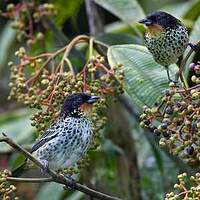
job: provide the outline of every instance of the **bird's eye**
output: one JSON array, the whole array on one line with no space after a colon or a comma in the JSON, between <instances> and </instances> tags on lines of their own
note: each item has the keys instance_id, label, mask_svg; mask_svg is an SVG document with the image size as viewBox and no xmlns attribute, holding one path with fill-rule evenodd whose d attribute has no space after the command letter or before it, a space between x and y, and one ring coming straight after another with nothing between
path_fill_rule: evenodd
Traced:
<instances>
[{"instance_id":1,"label":"bird's eye","mask_svg":"<svg viewBox=\"0 0 200 200\"><path fill-rule=\"evenodd\" d=\"M82 99L81 98L77 98L76 101L72 102L72 106L73 108L77 108L81 106L82 103Z\"/></svg>"}]
</instances>

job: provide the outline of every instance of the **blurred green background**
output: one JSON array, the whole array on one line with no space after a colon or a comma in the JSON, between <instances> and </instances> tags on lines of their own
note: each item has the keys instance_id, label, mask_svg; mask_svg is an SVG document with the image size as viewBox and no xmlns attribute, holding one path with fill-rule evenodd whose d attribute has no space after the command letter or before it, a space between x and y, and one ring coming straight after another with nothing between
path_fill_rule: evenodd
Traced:
<instances>
[{"instance_id":1,"label":"blurred green background","mask_svg":"<svg viewBox=\"0 0 200 200\"><path fill-rule=\"evenodd\" d=\"M167 151L159 148L158 141L154 138L152 134L140 128L138 120L138 110L127 97L128 104L132 110L125 108L122 102L118 102L109 107L109 122L102 133L103 137L100 150L92 154L90 166L81 171L80 182L104 192L110 194L126 199L145 200L159 200L164 199L164 193L171 191L176 180L176 175L180 172L187 172L192 173L193 169L189 168L179 159L171 156ZM90 34L95 36L99 40L109 45L126 44L143 44L144 27L138 24L137 21L147 14L153 11L160 10L166 11L174 15L183 21L191 35L191 39L194 43L200 36L200 0L131 0L58 0L42 1L37 0L38 3L54 3L58 11L57 15L51 18L54 24L54 26L48 30L44 39L46 44L46 51L52 51L60 47L77 35L82 34ZM31 145L37 136L34 129L30 124L31 110L13 100L8 101L9 87L8 88L10 70L7 64L10 60L15 60L14 52L21 46L27 46L22 42L18 42L16 38L16 31L11 28L10 21L0 16L0 127L0 131L6 133L18 143L26 147ZM44 200L48 198L52 200L68 200L91 199L82 193L75 191L64 191L61 185L50 183L43 184L19 184L17 194L22 199ZM12 169L22 161L22 156L15 152L8 146L0 143L0 168L7 168ZM17 3L20 1L0 0L0 10L5 11L8 3ZM28 49L33 55L37 52L39 48ZM75 63L79 62L76 54L71 56ZM190 58L194 60L198 60L199 56L197 55Z\"/></svg>"}]
</instances>

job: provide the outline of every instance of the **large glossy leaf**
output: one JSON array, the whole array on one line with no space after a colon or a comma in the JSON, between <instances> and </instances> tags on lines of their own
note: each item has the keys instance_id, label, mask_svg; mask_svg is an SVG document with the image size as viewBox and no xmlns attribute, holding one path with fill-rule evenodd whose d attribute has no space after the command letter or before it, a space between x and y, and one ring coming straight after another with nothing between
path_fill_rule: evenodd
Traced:
<instances>
[{"instance_id":1,"label":"large glossy leaf","mask_svg":"<svg viewBox=\"0 0 200 200\"><path fill-rule=\"evenodd\" d=\"M137 21L143 17L144 17L144 13L143 10L139 4L136 0L99 0L94 0L98 5L104 8L124 21L125 21L129 24L133 24L132 23Z\"/></svg>"},{"instance_id":2,"label":"large glossy leaf","mask_svg":"<svg viewBox=\"0 0 200 200\"><path fill-rule=\"evenodd\" d=\"M200 40L200 16L199 16L194 25L192 30L190 34L190 42L196 43L196 42Z\"/></svg>"},{"instance_id":3,"label":"large glossy leaf","mask_svg":"<svg viewBox=\"0 0 200 200\"><path fill-rule=\"evenodd\" d=\"M104 31L107 33L133 33L133 31L131 27L126 23L122 21L115 21L117 22L113 22L108 24L104 26Z\"/></svg>"},{"instance_id":4,"label":"large glossy leaf","mask_svg":"<svg viewBox=\"0 0 200 200\"><path fill-rule=\"evenodd\" d=\"M100 35L95 36L95 40L96 39L105 43L109 45L126 44L134 43L135 44L140 44L141 42L141 38L138 37L130 34L124 33L104 33L102 34L98 34Z\"/></svg>"},{"instance_id":5,"label":"large glossy leaf","mask_svg":"<svg viewBox=\"0 0 200 200\"><path fill-rule=\"evenodd\" d=\"M181 2L177 3L177 2L173 4L168 4L160 9L161 10L167 12L180 19L182 18L191 6L191 4L192 6L194 2L192 1L183 1L185 2Z\"/></svg>"},{"instance_id":6,"label":"large glossy leaf","mask_svg":"<svg viewBox=\"0 0 200 200\"><path fill-rule=\"evenodd\" d=\"M123 21L118 21L111 23L104 26L104 32L107 33L123 33L132 35L133 37L137 37L140 41L140 43L143 43L143 34L146 30L144 26L138 23L136 23L132 25L131 26Z\"/></svg>"},{"instance_id":7,"label":"large glossy leaf","mask_svg":"<svg viewBox=\"0 0 200 200\"><path fill-rule=\"evenodd\" d=\"M5 133L17 143L21 143L27 140L30 140L32 134L34 130L32 126L31 125L31 121L29 120L30 116L25 112L20 110L17 112L14 113L16 114L8 113L4 115L1 115L0 120L0 133L4 132ZM0 143L0 152L6 152L11 150L11 147L6 144L2 143Z\"/></svg>"},{"instance_id":8,"label":"large glossy leaf","mask_svg":"<svg viewBox=\"0 0 200 200\"><path fill-rule=\"evenodd\" d=\"M193 1L193 4L190 6L189 6L187 11L184 16L184 18L191 19L191 20L195 20L200 14L200 0Z\"/></svg>"},{"instance_id":9,"label":"large glossy leaf","mask_svg":"<svg viewBox=\"0 0 200 200\"><path fill-rule=\"evenodd\" d=\"M125 90L130 96L137 109L140 111L144 105L152 106L158 98L162 96L164 91L168 88L168 81L166 73L164 68L155 62L152 56L144 46L136 45L118 45L114 46L111 46L108 51L108 59L109 63L112 67L120 63L124 66L125 78ZM171 65L170 69L174 69L171 72L173 78L175 71L175 67L173 64L173 68Z\"/></svg>"}]
</instances>

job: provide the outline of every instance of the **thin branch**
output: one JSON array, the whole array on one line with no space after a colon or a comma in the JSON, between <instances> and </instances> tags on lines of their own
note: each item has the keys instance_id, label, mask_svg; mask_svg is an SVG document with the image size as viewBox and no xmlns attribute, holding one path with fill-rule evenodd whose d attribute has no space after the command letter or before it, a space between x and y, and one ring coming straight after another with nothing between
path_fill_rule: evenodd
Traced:
<instances>
[{"instance_id":1,"label":"thin branch","mask_svg":"<svg viewBox=\"0 0 200 200\"><path fill-rule=\"evenodd\" d=\"M88 195L96 198L102 200L122 200L122 199L115 197L113 197L103 193L97 191L75 182L72 184L71 180L67 179L64 175L58 174L53 170L51 169L49 169L47 173L47 174L52 177L49 178L52 178L52 182L55 182L64 185L68 188L74 189L82 192ZM33 158L32 154L27 151L22 147L16 143L11 139L8 137L3 133L2 132L3 137L1 139L0 137L0 142L4 142L8 144L18 151L22 153L30 160L39 167L44 170L45 170L45 168L40 161L38 161L34 156ZM14 181L14 177L13 176L12 181ZM8 178L11 179L11 177Z\"/></svg>"},{"instance_id":2,"label":"thin branch","mask_svg":"<svg viewBox=\"0 0 200 200\"><path fill-rule=\"evenodd\" d=\"M65 53L65 57L69 57L68 56L72 49L76 44L84 42L89 43L90 37L86 35L79 35L77 36L73 39L72 39L68 45L66 50Z\"/></svg>"},{"instance_id":3,"label":"thin branch","mask_svg":"<svg viewBox=\"0 0 200 200\"><path fill-rule=\"evenodd\" d=\"M194 89L196 89L200 88L200 84L196 85L192 87L183 89L180 89L176 90L176 92L181 93L187 91L189 92L190 91Z\"/></svg>"},{"instance_id":4,"label":"thin branch","mask_svg":"<svg viewBox=\"0 0 200 200\"><path fill-rule=\"evenodd\" d=\"M183 73L185 65L187 61L193 52L193 49L190 49L190 50L186 56L182 61L181 63L178 71L175 75L176 80L177 82L180 76L182 82L183 82L185 87L188 88L188 85Z\"/></svg>"},{"instance_id":5,"label":"thin branch","mask_svg":"<svg viewBox=\"0 0 200 200\"><path fill-rule=\"evenodd\" d=\"M53 21L46 16L42 16L44 17L42 19L45 24L47 24L48 29L51 30L54 35L56 39L60 44L61 46L65 46L66 44L66 43L70 42L69 38L64 34L62 30L57 27ZM86 62L84 55L79 51L75 49L73 49L71 53L71 55L72 55L79 59L83 62ZM75 72L77 72L77 69L74 67Z\"/></svg>"},{"instance_id":6,"label":"thin branch","mask_svg":"<svg viewBox=\"0 0 200 200\"><path fill-rule=\"evenodd\" d=\"M90 37L86 35L79 35L72 40L71 41L67 46L65 53L65 57L68 57L70 52L71 52L74 46L79 43L84 43L84 42L88 44L89 44L91 37ZM93 42L93 46L96 51L101 55L106 56L106 54L102 48L101 47L105 48L107 51L107 49L109 46L105 44L104 43L97 40L94 40Z\"/></svg>"},{"instance_id":7,"label":"thin branch","mask_svg":"<svg viewBox=\"0 0 200 200\"><path fill-rule=\"evenodd\" d=\"M90 0L86 0L85 2L86 12L88 19L89 31L90 29L90 35L94 35L98 33L103 31L103 24L102 19L98 11L98 7L97 6L94 2Z\"/></svg>"},{"instance_id":8,"label":"thin branch","mask_svg":"<svg viewBox=\"0 0 200 200\"><path fill-rule=\"evenodd\" d=\"M193 52L194 50L192 47L189 52L187 54L185 58L181 61L180 66L178 71L175 75L175 79L177 82L179 78L179 76L187 89L188 87L188 85L183 73L186 63L189 58ZM200 45L200 41L199 41L194 45L197 46L199 49Z\"/></svg>"},{"instance_id":9,"label":"thin branch","mask_svg":"<svg viewBox=\"0 0 200 200\"><path fill-rule=\"evenodd\" d=\"M54 180L50 177L46 178L20 178L12 177L8 176L7 178L6 176L6 180L10 181L19 182L34 183L40 183L47 182L51 182Z\"/></svg>"},{"instance_id":10,"label":"thin branch","mask_svg":"<svg viewBox=\"0 0 200 200\"><path fill-rule=\"evenodd\" d=\"M68 57L64 58L64 60L67 64L73 76L75 76L75 71L72 65L72 64L68 58L66 58Z\"/></svg>"}]
</instances>

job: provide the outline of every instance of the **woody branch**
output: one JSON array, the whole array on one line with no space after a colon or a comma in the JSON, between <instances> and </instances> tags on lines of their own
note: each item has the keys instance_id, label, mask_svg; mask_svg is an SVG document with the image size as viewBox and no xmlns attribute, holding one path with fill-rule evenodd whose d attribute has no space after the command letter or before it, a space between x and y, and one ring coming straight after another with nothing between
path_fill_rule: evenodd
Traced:
<instances>
[{"instance_id":1,"label":"woody branch","mask_svg":"<svg viewBox=\"0 0 200 200\"><path fill-rule=\"evenodd\" d=\"M50 169L49 169L47 173L50 177L48 178L17 178L9 176L7 179L8 181L23 182L31 183L40 182L53 182L64 185L66 188L70 188L84 193L92 197L94 197L100 200L122 200L122 199L108 195L90 188L81 184L74 182L72 187L71 181L62 175L55 172L54 170ZM32 156L33 155L16 143L6 135L7 134L2 133L3 137L0 138L0 142L4 142L6 143L18 151L22 153L30 160L41 169L45 170L45 166L42 165L36 158Z\"/></svg>"}]
</instances>

